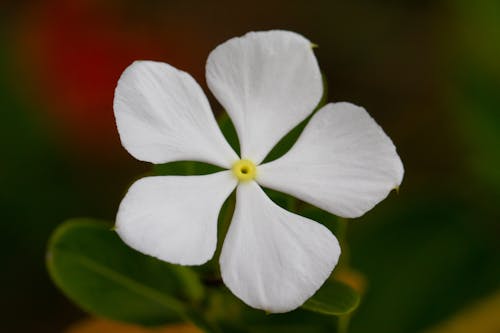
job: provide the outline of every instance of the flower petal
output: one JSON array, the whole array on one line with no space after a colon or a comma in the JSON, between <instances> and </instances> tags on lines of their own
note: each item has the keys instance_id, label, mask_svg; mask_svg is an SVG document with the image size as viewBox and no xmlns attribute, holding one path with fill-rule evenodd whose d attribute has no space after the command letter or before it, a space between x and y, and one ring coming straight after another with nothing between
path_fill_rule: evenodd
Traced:
<instances>
[{"instance_id":1,"label":"flower petal","mask_svg":"<svg viewBox=\"0 0 500 333\"><path fill-rule=\"evenodd\" d=\"M234 124L240 140L241 156L259 164L282 137L310 114L320 100L323 91L321 74L309 40L294 32L273 30L264 32L251 32L239 38L233 38L222 44L212 51L207 60L206 75L208 86L229 114Z\"/></svg>"},{"instance_id":2,"label":"flower petal","mask_svg":"<svg viewBox=\"0 0 500 333\"><path fill-rule=\"evenodd\" d=\"M199 176L163 176L142 178L133 184L120 205L116 220L116 231L125 243L131 247L145 254L150 255L167 262L185 265L199 265L204 263L212 257L216 247L218 214L223 203L236 186L236 181L229 171L223 171L214 174Z\"/></svg>"},{"instance_id":3,"label":"flower petal","mask_svg":"<svg viewBox=\"0 0 500 333\"><path fill-rule=\"evenodd\" d=\"M340 253L340 247L334 235L323 225L285 210L273 203L255 181L237 186L237 197L235 211L231 225L223 245L220 262L223 281L234 294L250 306L270 312L285 312L293 310L301 305L316 292L330 275L338 260Z\"/></svg>"},{"instance_id":4,"label":"flower petal","mask_svg":"<svg viewBox=\"0 0 500 333\"><path fill-rule=\"evenodd\" d=\"M347 103L335 103L326 105L313 116L296 143L287 154L276 160L259 167L258 182L263 186L287 193L337 215L350 218L359 217L385 198L391 190L397 188L401 183L404 171L402 163L391 140L363 108Z\"/></svg>"},{"instance_id":5,"label":"flower petal","mask_svg":"<svg viewBox=\"0 0 500 333\"><path fill-rule=\"evenodd\" d=\"M190 75L165 63L149 61L136 61L124 71L115 90L114 107L116 121L122 144L132 156L140 160L155 163L163 163L184 160L193 160L210 163L229 168L238 158L223 136L216 122L207 99L201 88Z\"/></svg>"}]
</instances>

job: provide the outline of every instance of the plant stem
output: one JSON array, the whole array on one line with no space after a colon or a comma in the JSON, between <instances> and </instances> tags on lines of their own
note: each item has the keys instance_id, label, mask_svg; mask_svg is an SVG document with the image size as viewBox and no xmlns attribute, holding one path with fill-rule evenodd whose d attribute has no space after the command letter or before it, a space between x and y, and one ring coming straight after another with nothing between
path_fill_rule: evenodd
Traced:
<instances>
[{"instance_id":1,"label":"plant stem","mask_svg":"<svg viewBox=\"0 0 500 333\"><path fill-rule=\"evenodd\" d=\"M350 314L346 314L348 315L339 316L338 319L338 328L337 332L340 333L347 333L348 331L350 319Z\"/></svg>"},{"instance_id":2,"label":"plant stem","mask_svg":"<svg viewBox=\"0 0 500 333\"><path fill-rule=\"evenodd\" d=\"M348 220L345 218L338 218L338 223L337 236L342 252L339 262L338 266L339 268L348 269L349 265L349 248L347 242L347 236ZM337 333L347 333L348 331L350 319L350 314L346 314L348 315L339 316L337 322Z\"/></svg>"},{"instance_id":3,"label":"plant stem","mask_svg":"<svg viewBox=\"0 0 500 333\"><path fill-rule=\"evenodd\" d=\"M347 236L348 220L344 218L338 218L337 224L338 226L336 235L340 245L342 253L340 259L339 258L338 268L348 268L349 266L350 257L349 252L349 247L347 243Z\"/></svg>"}]
</instances>

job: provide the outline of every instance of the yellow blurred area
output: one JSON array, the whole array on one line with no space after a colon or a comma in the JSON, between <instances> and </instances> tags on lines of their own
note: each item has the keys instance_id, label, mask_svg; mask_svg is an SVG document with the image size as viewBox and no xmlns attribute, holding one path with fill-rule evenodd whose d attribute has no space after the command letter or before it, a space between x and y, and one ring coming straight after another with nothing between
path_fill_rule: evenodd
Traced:
<instances>
[{"instance_id":1,"label":"yellow blurred area","mask_svg":"<svg viewBox=\"0 0 500 333\"><path fill-rule=\"evenodd\" d=\"M355 270L349 268L345 268L338 271L336 271L334 276L336 280L340 281L348 285L358 292L358 293L363 294L366 289L367 285L367 281L363 274Z\"/></svg>"},{"instance_id":2,"label":"yellow blurred area","mask_svg":"<svg viewBox=\"0 0 500 333\"><path fill-rule=\"evenodd\" d=\"M67 333L142 333L199 333L203 332L193 325L189 324L174 324L159 328L147 328L134 325L125 324L102 319L94 319L90 318L79 322L73 325L64 332Z\"/></svg>"},{"instance_id":3,"label":"yellow blurred area","mask_svg":"<svg viewBox=\"0 0 500 333\"><path fill-rule=\"evenodd\" d=\"M424 331L424 333L496 333L500 332L500 291L498 291L488 298L484 299L460 312L447 320L429 330Z\"/></svg>"}]
</instances>

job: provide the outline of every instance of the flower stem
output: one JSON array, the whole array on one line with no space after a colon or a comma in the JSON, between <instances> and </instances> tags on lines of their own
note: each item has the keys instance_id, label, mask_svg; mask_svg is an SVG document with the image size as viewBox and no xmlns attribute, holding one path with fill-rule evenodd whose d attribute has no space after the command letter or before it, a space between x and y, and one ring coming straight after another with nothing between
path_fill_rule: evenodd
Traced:
<instances>
[{"instance_id":1,"label":"flower stem","mask_svg":"<svg viewBox=\"0 0 500 333\"><path fill-rule=\"evenodd\" d=\"M338 218L337 225L338 225L337 234L337 238L342 251L341 257L339 259L338 268L343 269L349 269L349 248L347 242L347 236L348 220L345 218ZM351 314L347 314L338 317L337 322L337 333L347 333L348 331Z\"/></svg>"},{"instance_id":2,"label":"flower stem","mask_svg":"<svg viewBox=\"0 0 500 333\"><path fill-rule=\"evenodd\" d=\"M348 315L339 316L338 319L337 333L347 333L348 331L350 319L350 314L346 314Z\"/></svg>"},{"instance_id":3,"label":"flower stem","mask_svg":"<svg viewBox=\"0 0 500 333\"><path fill-rule=\"evenodd\" d=\"M337 231L336 235L339 242L342 252L341 256L339 260L338 267L337 269L342 268L348 268L350 259L349 251L349 247L347 243L347 236L348 220L345 218L338 218L337 223Z\"/></svg>"}]
</instances>

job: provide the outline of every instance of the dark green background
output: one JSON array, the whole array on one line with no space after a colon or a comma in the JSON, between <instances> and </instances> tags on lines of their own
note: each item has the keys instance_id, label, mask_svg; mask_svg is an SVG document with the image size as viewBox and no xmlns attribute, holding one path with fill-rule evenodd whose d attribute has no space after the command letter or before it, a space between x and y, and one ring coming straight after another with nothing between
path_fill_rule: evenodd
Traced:
<instances>
[{"instance_id":1,"label":"dark green background","mask_svg":"<svg viewBox=\"0 0 500 333\"><path fill-rule=\"evenodd\" d=\"M407 171L400 190L363 217L352 222L348 232L352 265L367 276L368 288L360 308L352 320L351 332L409 333L422 331L453 315L470 304L491 294L499 288L500 154L500 1L457 1L263 1L180 1L31 1L1 2L0 11L0 206L2 229L0 259L2 264L0 309L2 332L58 332L84 315L51 284L44 266L45 246L51 231L64 220L78 215L112 220L120 200L130 181L149 170L149 165L133 160L120 146L112 116L113 87L121 71L134 59L161 60L191 72L206 89L203 73L205 59L211 49L228 38L250 31L277 28L298 31L319 45L315 52L329 84L329 101L348 101L364 106L393 139ZM212 98L215 111L220 109Z\"/></svg>"}]
</instances>

